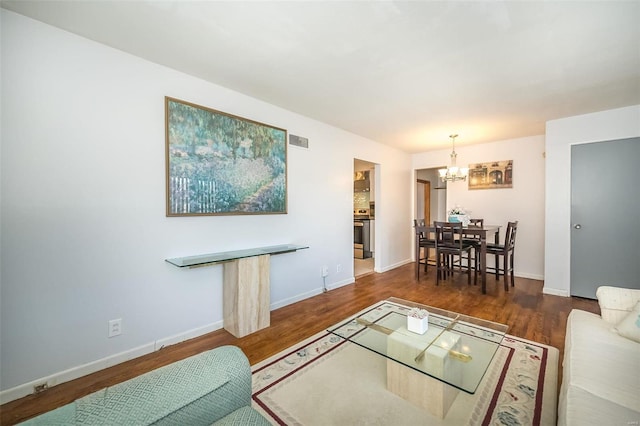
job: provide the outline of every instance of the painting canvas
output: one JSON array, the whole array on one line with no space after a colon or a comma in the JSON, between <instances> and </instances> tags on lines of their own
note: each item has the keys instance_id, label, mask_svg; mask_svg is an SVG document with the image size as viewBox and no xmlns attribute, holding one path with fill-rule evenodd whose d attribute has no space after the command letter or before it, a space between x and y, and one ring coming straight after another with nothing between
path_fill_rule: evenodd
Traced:
<instances>
[{"instance_id":1,"label":"painting canvas","mask_svg":"<svg viewBox=\"0 0 640 426\"><path fill-rule=\"evenodd\" d=\"M513 160L507 160L505 161L497 161L485 163L479 163L470 165L469 170L468 189L487 189L512 188L513 182Z\"/></svg>"},{"instance_id":2,"label":"painting canvas","mask_svg":"<svg viewBox=\"0 0 640 426\"><path fill-rule=\"evenodd\" d=\"M278 214L287 213L287 131L282 129L232 115L172 98L165 97L165 115L167 186L167 216Z\"/></svg>"}]
</instances>

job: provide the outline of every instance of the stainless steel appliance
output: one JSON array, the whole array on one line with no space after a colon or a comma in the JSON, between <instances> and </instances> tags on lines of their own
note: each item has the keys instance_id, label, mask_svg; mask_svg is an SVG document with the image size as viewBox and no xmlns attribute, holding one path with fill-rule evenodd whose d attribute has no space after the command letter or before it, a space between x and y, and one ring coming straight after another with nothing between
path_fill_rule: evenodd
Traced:
<instances>
[{"instance_id":1,"label":"stainless steel appliance","mask_svg":"<svg viewBox=\"0 0 640 426\"><path fill-rule=\"evenodd\" d=\"M354 220L366 220L370 219L370 209L366 208L360 208L358 209L354 209L353 212L354 216Z\"/></svg>"},{"instance_id":2,"label":"stainless steel appliance","mask_svg":"<svg viewBox=\"0 0 640 426\"><path fill-rule=\"evenodd\" d=\"M359 259L370 258L372 255L371 249L370 228L370 222L369 209L354 209L354 257Z\"/></svg>"}]
</instances>

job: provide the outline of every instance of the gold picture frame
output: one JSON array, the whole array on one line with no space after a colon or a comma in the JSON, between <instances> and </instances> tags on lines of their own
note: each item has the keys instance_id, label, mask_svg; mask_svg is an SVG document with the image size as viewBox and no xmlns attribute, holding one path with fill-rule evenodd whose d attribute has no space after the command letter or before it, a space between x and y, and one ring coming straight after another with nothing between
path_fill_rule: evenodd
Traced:
<instances>
[{"instance_id":1,"label":"gold picture frame","mask_svg":"<svg viewBox=\"0 0 640 426\"><path fill-rule=\"evenodd\" d=\"M268 125L169 97L165 97L166 169L166 216L287 214L287 130Z\"/></svg>"}]
</instances>

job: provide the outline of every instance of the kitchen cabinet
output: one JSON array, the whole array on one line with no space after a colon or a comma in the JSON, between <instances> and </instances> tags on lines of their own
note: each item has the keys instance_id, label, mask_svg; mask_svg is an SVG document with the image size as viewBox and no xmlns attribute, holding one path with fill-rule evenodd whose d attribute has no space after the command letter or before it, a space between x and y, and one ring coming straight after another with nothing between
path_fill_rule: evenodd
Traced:
<instances>
[{"instance_id":1,"label":"kitchen cabinet","mask_svg":"<svg viewBox=\"0 0 640 426\"><path fill-rule=\"evenodd\" d=\"M370 192L370 186L369 171L359 171L354 173L354 192Z\"/></svg>"}]
</instances>

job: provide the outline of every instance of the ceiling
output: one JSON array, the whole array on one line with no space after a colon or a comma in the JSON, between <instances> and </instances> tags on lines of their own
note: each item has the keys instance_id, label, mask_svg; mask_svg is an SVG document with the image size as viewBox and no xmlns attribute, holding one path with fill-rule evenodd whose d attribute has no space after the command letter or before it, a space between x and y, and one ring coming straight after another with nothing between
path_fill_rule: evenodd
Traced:
<instances>
[{"instance_id":1,"label":"ceiling","mask_svg":"<svg viewBox=\"0 0 640 426\"><path fill-rule=\"evenodd\" d=\"M3 7L132 54L209 81L365 137L413 153L451 146L449 134L458 132L457 146L543 134L547 120L640 104L640 1L471 1L153 1L1 1ZM216 108L214 99L208 107Z\"/></svg>"}]
</instances>

